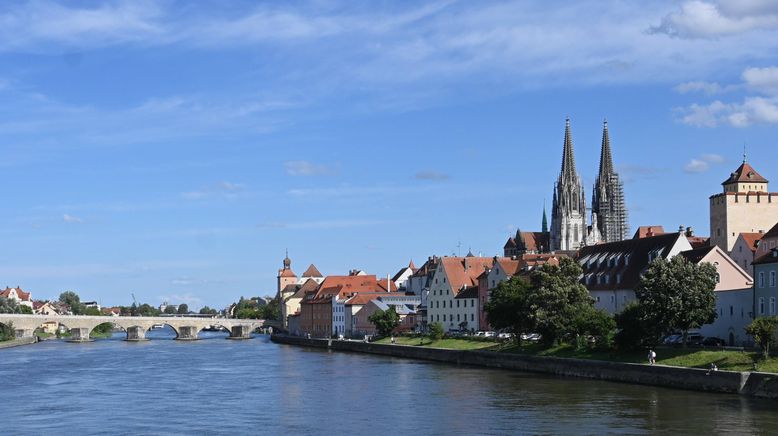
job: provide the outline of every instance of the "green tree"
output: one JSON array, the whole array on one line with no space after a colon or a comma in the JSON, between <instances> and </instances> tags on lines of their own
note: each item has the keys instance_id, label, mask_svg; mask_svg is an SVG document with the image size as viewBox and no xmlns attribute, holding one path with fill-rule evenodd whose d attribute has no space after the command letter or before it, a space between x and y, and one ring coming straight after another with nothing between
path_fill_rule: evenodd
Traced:
<instances>
[{"instance_id":1,"label":"green tree","mask_svg":"<svg viewBox=\"0 0 778 436\"><path fill-rule=\"evenodd\" d=\"M534 331L542 335L542 341L546 344L551 344L556 342L564 336L575 331L573 321L579 311L586 310L593 305L593 301L586 287L579 282L582 270L575 260L568 258L563 258L558 265L546 264L533 272L530 277L533 290L528 296L530 322L534 325Z\"/></svg>"},{"instance_id":2,"label":"green tree","mask_svg":"<svg viewBox=\"0 0 778 436\"><path fill-rule=\"evenodd\" d=\"M10 340L15 338L15 330L12 322L5 324L0 324L0 342ZM7 311L3 313L8 313Z\"/></svg>"},{"instance_id":3,"label":"green tree","mask_svg":"<svg viewBox=\"0 0 778 436\"><path fill-rule=\"evenodd\" d=\"M770 317L759 317L752 321L745 329L746 333L752 336L762 350L763 356L766 360L769 356L770 348L776 341L776 330L778 330L778 316L772 316Z\"/></svg>"},{"instance_id":4,"label":"green tree","mask_svg":"<svg viewBox=\"0 0 778 436\"><path fill-rule=\"evenodd\" d=\"M647 317L644 314L643 306L636 302L632 302L626 306L623 310L615 315L617 330L615 337L615 343L617 348L621 350L633 350L657 345L662 334L655 324L647 321Z\"/></svg>"},{"instance_id":5,"label":"green tree","mask_svg":"<svg viewBox=\"0 0 778 436\"><path fill-rule=\"evenodd\" d=\"M167 305L164 310L163 312L166 314L176 314L176 307L171 305Z\"/></svg>"},{"instance_id":6,"label":"green tree","mask_svg":"<svg viewBox=\"0 0 778 436\"><path fill-rule=\"evenodd\" d=\"M688 331L714 321L716 314L714 289L716 285L716 268L708 263L694 263L679 255L668 261L660 258L653 261L641 278L635 291L639 304L643 307L644 321L653 324L663 335L679 329L683 334L683 346L686 347Z\"/></svg>"},{"instance_id":7,"label":"green tree","mask_svg":"<svg viewBox=\"0 0 778 436\"><path fill-rule=\"evenodd\" d=\"M0 313L19 313L20 309L18 303L14 300L4 297L0 297Z\"/></svg>"},{"instance_id":8,"label":"green tree","mask_svg":"<svg viewBox=\"0 0 778 436\"><path fill-rule=\"evenodd\" d=\"M428 335L431 340L439 340L443 338L444 334L444 328L442 323L438 322L435 322L428 325Z\"/></svg>"},{"instance_id":9,"label":"green tree","mask_svg":"<svg viewBox=\"0 0 778 436\"><path fill-rule=\"evenodd\" d=\"M281 316L281 310L279 300L275 298L267 299L268 303L260 308L261 314L262 312L261 318L267 320L279 320Z\"/></svg>"},{"instance_id":10,"label":"green tree","mask_svg":"<svg viewBox=\"0 0 778 436\"><path fill-rule=\"evenodd\" d=\"M19 313L24 314L33 314L33 311L31 307L24 305L20 305L19 308Z\"/></svg>"},{"instance_id":11,"label":"green tree","mask_svg":"<svg viewBox=\"0 0 778 436\"><path fill-rule=\"evenodd\" d=\"M205 306L201 308L199 312L201 314L214 315L218 314L218 311L207 306Z\"/></svg>"},{"instance_id":12,"label":"green tree","mask_svg":"<svg viewBox=\"0 0 778 436\"><path fill-rule=\"evenodd\" d=\"M576 313L573 319L573 332L575 333L578 347L589 346L593 345L597 348L603 349L607 349L612 347L616 327L616 323L613 316L600 309L596 309L592 306L582 306L581 310ZM589 342L591 338L594 342Z\"/></svg>"},{"instance_id":13,"label":"green tree","mask_svg":"<svg viewBox=\"0 0 778 436\"><path fill-rule=\"evenodd\" d=\"M187 304L183 303L178 306L178 314L187 314L189 313L189 309Z\"/></svg>"},{"instance_id":14,"label":"green tree","mask_svg":"<svg viewBox=\"0 0 778 436\"><path fill-rule=\"evenodd\" d=\"M59 299L60 302L67 305L70 309L70 310L74 315L78 315L82 314L84 307L80 301L80 297L75 292L71 291L65 291L60 294Z\"/></svg>"},{"instance_id":15,"label":"green tree","mask_svg":"<svg viewBox=\"0 0 778 436\"><path fill-rule=\"evenodd\" d=\"M531 313L531 308L529 302L529 297L532 291L528 280L514 275L510 280L502 282L490 293L489 302L485 305L488 321L493 328L513 333L516 341L521 343L521 334L532 332L535 326Z\"/></svg>"},{"instance_id":16,"label":"green tree","mask_svg":"<svg viewBox=\"0 0 778 436\"><path fill-rule=\"evenodd\" d=\"M137 316L159 316L161 312L156 308L146 303L144 303L137 307Z\"/></svg>"},{"instance_id":17,"label":"green tree","mask_svg":"<svg viewBox=\"0 0 778 436\"><path fill-rule=\"evenodd\" d=\"M98 316L102 315L101 311L94 307L85 307L81 310L81 314L84 315L94 316Z\"/></svg>"},{"instance_id":18,"label":"green tree","mask_svg":"<svg viewBox=\"0 0 778 436\"><path fill-rule=\"evenodd\" d=\"M245 307L235 312L235 318L244 319L261 319L261 313L258 311L250 307Z\"/></svg>"},{"instance_id":19,"label":"green tree","mask_svg":"<svg viewBox=\"0 0 778 436\"><path fill-rule=\"evenodd\" d=\"M368 317L368 321L374 325L380 336L386 336L392 333L400 324L400 318L395 309L394 306L390 306L387 310L378 310Z\"/></svg>"}]
</instances>

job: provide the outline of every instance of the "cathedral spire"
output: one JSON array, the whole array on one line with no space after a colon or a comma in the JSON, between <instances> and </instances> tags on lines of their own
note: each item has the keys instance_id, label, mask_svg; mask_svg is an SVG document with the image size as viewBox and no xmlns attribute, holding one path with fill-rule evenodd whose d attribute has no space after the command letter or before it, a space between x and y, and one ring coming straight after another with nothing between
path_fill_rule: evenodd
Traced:
<instances>
[{"instance_id":1,"label":"cathedral spire","mask_svg":"<svg viewBox=\"0 0 778 436\"><path fill-rule=\"evenodd\" d=\"M611 149L609 137L607 120L605 120L603 124L603 131L600 160L599 173L600 178L608 177L610 175L614 173Z\"/></svg>"},{"instance_id":2,"label":"cathedral spire","mask_svg":"<svg viewBox=\"0 0 778 436\"><path fill-rule=\"evenodd\" d=\"M565 129L562 164L560 178L567 180L575 180L577 176L575 165L573 145L570 123L570 118L566 117Z\"/></svg>"},{"instance_id":3,"label":"cathedral spire","mask_svg":"<svg viewBox=\"0 0 778 436\"><path fill-rule=\"evenodd\" d=\"M546 213L546 209L545 198L544 200L543 208L542 221L542 232L544 233L548 233L548 222Z\"/></svg>"}]
</instances>

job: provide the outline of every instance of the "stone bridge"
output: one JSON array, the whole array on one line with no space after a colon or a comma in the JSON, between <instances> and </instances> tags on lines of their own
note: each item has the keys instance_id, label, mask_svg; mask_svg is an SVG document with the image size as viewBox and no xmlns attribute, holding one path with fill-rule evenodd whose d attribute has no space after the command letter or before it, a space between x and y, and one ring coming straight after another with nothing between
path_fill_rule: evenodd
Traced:
<instances>
[{"instance_id":1,"label":"stone bridge","mask_svg":"<svg viewBox=\"0 0 778 436\"><path fill-rule=\"evenodd\" d=\"M91 331L100 324L109 323L116 327L124 330L127 334L126 341L139 341L146 340L145 333L155 325L168 325L175 331L177 340L196 340L200 331L205 328L213 326L223 327L229 331L229 339L248 339L254 330L273 323L267 323L263 320L190 317L123 317L101 316L51 315L0 314L0 322L7 325L12 324L18 338L32 337L34 330L46 323L55 322L66 327L71 333L71 341L80 342L89 341Z\"/></svg>"}]
</instances>

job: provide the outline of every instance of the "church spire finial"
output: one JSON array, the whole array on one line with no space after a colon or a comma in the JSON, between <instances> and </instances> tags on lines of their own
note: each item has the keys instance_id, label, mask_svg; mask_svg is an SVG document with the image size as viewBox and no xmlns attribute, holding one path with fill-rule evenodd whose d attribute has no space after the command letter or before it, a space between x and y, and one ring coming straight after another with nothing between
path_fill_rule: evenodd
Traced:
<instances>
[{"instance_id":1,"label":"church spire finial","mask_svg":"<svg viewBox=\"0 0 778 436\"><path fill-rule=\"evenodd\" d=\"M542 233L548 233L548 223L546 211L546 201L544 197L543 209L542 220Z\"/></svg>"},{"instance_id":2,"label":"church spire finial","mask_svg":"<svg viewBox=\"0 0 778 436\"><path fill-rule=\"evenodd\" d=\"M744 142L743 149L743 163L745 164L747 161L746 145Z\"/></svg>"},{"instance_id":3,"label":"church spire finial","mask_svg":"<svg viewBox=\"0 0 778 436\"><path fill-rule=\"evenodd\" d=\"M563 149L563 156L561 172L561 178L564 179L573 180L577 177L575 166L574 154L572 137L570 123L570 117L567 115L565 125L565 133Z\"/></svg>"},{"instance_id":4,"label":"church spire finial","mask_svg":"<svg viewBox=\"0 0 778 436\"><path fill-rule=\"evenodd\" d=\"M609 137L607 118L603 123L603 134L602 139L600 163L599 172L599 177L606 177L613 173L613 165L611 149Z\"/></svg>"}]
</instances>

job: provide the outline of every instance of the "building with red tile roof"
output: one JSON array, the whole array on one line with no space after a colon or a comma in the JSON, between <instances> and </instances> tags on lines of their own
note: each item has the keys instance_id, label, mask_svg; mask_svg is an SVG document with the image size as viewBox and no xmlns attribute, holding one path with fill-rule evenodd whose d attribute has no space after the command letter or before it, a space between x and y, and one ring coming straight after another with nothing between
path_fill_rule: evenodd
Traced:
<instances>
[{"instance_id":1,"label":"building with red tile roof","mask_svg":"<svg viewBox=\"0 0 778 436\"><path fill-rule=\"evenodd\" d=\"M754 272L753 263L757 256L757 250L765 234L766 233L752 232L741 233L736 240L732 250L729 255L738 265L749 273L753 278Z\"/></svg>"},{"instance_id":2,"label":"building with red tile roof","mask_svg":"<svg viewBox=\"0 0 778 436\"><path fill-rule=\"evenodd\" d=\"M456 300L457 295L469 288L478 287L478 277L486 270L492 268L495 261L493 257L446 257L440 258L440 264L434 273L427 298L427 323L441 323L445 330L464 330L473 331L478 329L480 317L476 299Z\"/></svg>"},{"instance_id":3,"label":"building with red tile roof","mask_svg":"<svg viewBox=\"0 0 778 436\"><path fill-rule=\"evenodd\" d=\"M13 300L18 304L24 306L30 307L32 310L33 304L31 294L30 292L25 292L18 286L14 288L7 287L0 292L0 296L8 299Z\"/></svg>"}]
</instances>

